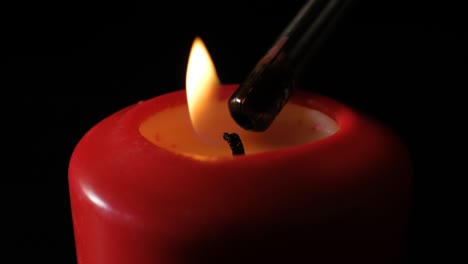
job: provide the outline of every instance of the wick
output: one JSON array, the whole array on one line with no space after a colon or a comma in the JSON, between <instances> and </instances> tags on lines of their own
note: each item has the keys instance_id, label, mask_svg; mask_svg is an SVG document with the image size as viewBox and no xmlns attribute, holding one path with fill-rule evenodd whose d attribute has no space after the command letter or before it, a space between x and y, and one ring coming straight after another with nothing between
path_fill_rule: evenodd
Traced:
<instances>
[{"instance_id":1,"label":"wick","mask_svg":"<svg viewBox=\"0 0 468 264\"><path fill-rule=\"evenodd\" d=\"M242 142L240 138L237 133L232 133L230 134L225 132L224 134L223 132L223 139L227 141L232 151L232 155L244 155L245 153L244 148Z\"/></svg>"}]
</instances>

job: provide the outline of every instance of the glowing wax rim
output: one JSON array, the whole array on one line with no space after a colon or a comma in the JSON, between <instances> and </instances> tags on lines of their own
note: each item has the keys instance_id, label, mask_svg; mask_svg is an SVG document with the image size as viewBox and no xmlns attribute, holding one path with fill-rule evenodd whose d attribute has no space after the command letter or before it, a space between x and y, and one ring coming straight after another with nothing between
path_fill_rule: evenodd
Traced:
<instances>
[{"instance_id":1,"label":"glowing wax rim","mask_svg":"<svg viewBox=\"0 0 468 264\"><path fill-rule=\"evenodd\" d=\"M186 104L176 104L171 108L157 111L140 125L139 131L147 140L160 147L179 153L199 158L206 157L233 156L227 144L221 137L226 131L237 133L242 139L246 155L251 155L255 153L270 151L316 141L329 136L337 131L339 127L335 120L313 108L293 103L288 104L268 131L262 132L247 131L238 126L229 115L227 104L229 93L224 92L208 104L210 111L204 111L205 120L195 119L201 121L201 125L194 127ZM220 86L216 91L226 90L226 86Z\"/></svg>"},{"instance_id":2,"label":"glowing wax rim","mask_svg":"<svg viewBox=\"0 0 468 264\"><path fill-rule=\"evenodd\" d=\"M296 91L291 97L289 102L315 110L331 118L337 123L338 127L337 131L321 139L313 140L304 144L296 145L244 155L234 156L217 156L199 155L192 153L177 152L158 145L150 141L146 136L141 133L141 125L156 113L177 105L186 104L186 93L182 90L178 90L161 95L139 103L124 115L134 122L132 127L138 128L138 133L143 139L156 148L171 155L186 159L218 161L224 159L228 160L252 157L259 158L263 155L271 155L272 153L283 156L293 154L298 155L305 151L317 151L312 149L320 148L327 145L337 137L341 137L349 133L356 124L356 114L344 105L337 102L329 98L314 93L301 90ZM228 98L238 86L238 84L223 84L221 89L220 98ZM138 115L133 116L133 112L138 112Z\"/></svg>"},{"instance_id":3,"label":"glowing wax rim","mask_svg":"<svg viewBox=\"0 0 468 264\"><path fill-rule=\"evenodd\" d=\"M348 107L330 98L302 90L297 90L290 99L290 102L309 108L316 110L333 119L338 125L339 129L334 133L324 138L300 145L296 145L242 156L236 156L235 159L248 159L252 157L258 158L262 156L271 156L272 154L284 156L291 155L302 155L306 152L313 151L317 151L321 148L325 148L329 145L335 145L334 141L339 141L350 136L357 131L358 121L361 117L355 112ZM172 106L182 104L186 104L186 96L183 90L171 92L147 100L128 107L119 112L125 112L121 117L121 122L129 122L132 124L122 125L122 128L135 129L132 133L136 133L148 144L174 158L181 159L196 159L219 161L220 159L233 160L232 156L207 156L203 155L197 156L191 153L190 155L173 151L154 144L139 131L141 125L156 112L161 111ZM238 86L238 84L224 84L222 90L220 97L228 97Z\"/></svg>"}]
</instances>

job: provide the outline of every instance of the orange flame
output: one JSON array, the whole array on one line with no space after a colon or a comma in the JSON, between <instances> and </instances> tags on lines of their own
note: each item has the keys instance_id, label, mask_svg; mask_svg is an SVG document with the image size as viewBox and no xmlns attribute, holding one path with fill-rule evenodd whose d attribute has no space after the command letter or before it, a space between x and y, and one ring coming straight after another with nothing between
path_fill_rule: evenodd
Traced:
<instances>
[{"instance_id":1,"label":"orange flame","mask_svg":"<svg viewBox=\"0 0 468 264\"><path fill-rule=\"evenodd\" d=\"M215 131L211 131L212 124L209 124L213 121L208 117L213 115L213 111L217 111L213 104L217 99L217 89L220 85L220 81L217 75L216 69L208 51L200 37L197 37L193 42L188 62L186 77L186 93L190 117L192 125L197 135L201 137L201 139L208 142L213 141L213 137L219 137L219 135L212 135Z\"/></svg>"}]
</instances>

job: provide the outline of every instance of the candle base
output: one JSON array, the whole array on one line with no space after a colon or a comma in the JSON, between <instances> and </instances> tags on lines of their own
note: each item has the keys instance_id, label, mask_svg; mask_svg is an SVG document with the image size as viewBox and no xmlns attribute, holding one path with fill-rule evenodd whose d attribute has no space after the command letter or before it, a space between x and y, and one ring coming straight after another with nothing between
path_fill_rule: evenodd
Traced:
<instances>
[{"instance_id":1,"label":"candle base","mask_svg":"<svg viewBox=\"0 0 468 264\"><path fill-rule=\"evenodd\" d=\"M179 104L186 97L183 90L128 107L110 116L95 126L80 140L71 157L69 169L69 186L78 264L122 264L267 263L272 262L295 263L400 263L404 257L409 206L412 169L407 149L393 133L380 124L329 98L313 94L298 92L290 100L318 110L335 120L339 127L335 134L313 142L239 157L199 159L159 147L143 136L140 130L141 125L156 112ZM225 87L231 93L235 86Z\"/></svg>"}]
</instances>

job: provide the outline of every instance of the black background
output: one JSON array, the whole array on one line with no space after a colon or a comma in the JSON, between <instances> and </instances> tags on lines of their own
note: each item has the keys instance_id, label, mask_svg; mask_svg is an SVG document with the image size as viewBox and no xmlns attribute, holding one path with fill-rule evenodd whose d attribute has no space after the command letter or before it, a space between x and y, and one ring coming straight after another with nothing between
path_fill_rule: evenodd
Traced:
<instances>
[{"instance_id":1,"label":"black background","mask_svg":"<svg viewBox=\"0 0 468 264\"><path fill-rule=\"evenodd\" d=\"M170 91L183 89L187 59L193 39L198 35L203 39L215 63L222 83L238 83L244 78L305 1L293 0L276 2L252 0L248 1L180 1L144 3L46 2L2 4L1 13L2 67L1 71L3 160L1 203L4 251L14 257L13 263L25 263L31 260L40 263L76 263L68 190L67 173L68 162L74 147L82 135L104 117L132 103ZM466 20L461 2L440 1L436 3L425 1L366 1L362 0L339 27L301 77L302 87L333 97L380 120L394 129L408 145L414 161L415 170L409 258L412 263L428 260L440 260L446 264L460 252L452 237L458 237L456 201L461 201L463 193L455 190L464 174L457 170L464 154L460 154L463 122L463 92L466 88L467 34L463 24Z\"/></svg>"}]
</instances>

